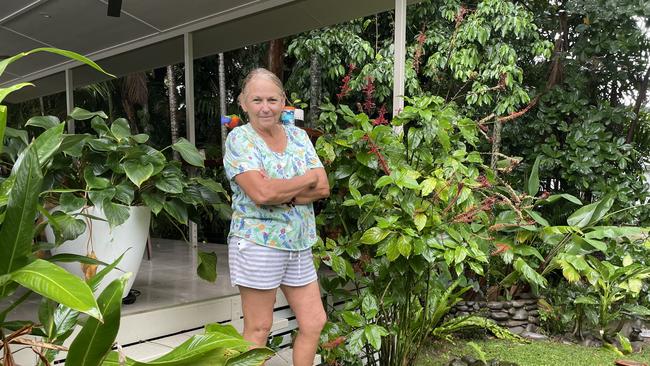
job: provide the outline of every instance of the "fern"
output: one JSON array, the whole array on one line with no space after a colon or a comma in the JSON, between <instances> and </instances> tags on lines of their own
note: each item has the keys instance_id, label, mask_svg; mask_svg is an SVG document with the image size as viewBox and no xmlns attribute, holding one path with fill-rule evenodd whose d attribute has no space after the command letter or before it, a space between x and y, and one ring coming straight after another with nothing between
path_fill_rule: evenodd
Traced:
<instances>
[{"instance_id":1,"label":"fern","mask_svg":"<svg viewBox=\"0 0 650 366\"><path fill-rule=\"evenodd\" d=\"M478 316L469 315L471 316L453 318L445 322L433 330L432 335L435 337L450 340L452 334L461 330L477 328L482 328L488 330L497 338L522 343L529 343L529 341L509 331L509 330L498 325L494 321Z\"/></svg>"}]
</instances>

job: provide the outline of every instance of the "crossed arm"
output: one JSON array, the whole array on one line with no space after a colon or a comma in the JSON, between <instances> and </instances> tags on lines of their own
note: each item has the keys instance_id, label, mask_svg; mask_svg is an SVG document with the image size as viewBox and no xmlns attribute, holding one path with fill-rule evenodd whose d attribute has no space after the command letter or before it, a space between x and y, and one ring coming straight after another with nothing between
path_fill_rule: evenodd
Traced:
<instances>
[{"instance_id":1,"label":"crossed arm","mask_svg":"<svg viewBox=\"0 0 650 366\"><path fill-rule=\"evenodd\" d=\"M296 204L307 204L329 196L329 185L324 168L316 168L310 170L303 175L287 179L281 179L269 178L264 172L255 170L248 171L240 174L235 177L235 181L256 204L263 205L277 205L292 202Z\"/></svg>"}]
</instances>

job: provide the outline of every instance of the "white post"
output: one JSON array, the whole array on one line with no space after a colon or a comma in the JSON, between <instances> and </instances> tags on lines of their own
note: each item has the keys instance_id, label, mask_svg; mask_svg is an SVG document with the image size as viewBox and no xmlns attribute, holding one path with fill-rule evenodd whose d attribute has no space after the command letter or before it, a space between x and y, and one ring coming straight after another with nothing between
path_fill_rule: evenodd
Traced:
<instances>
[{"instance_id":1,"label":"white post","mask_svg":"<svg viewBox=\"0 0 650 366\"><path fill-rule=\"evenodd\" d=\"M405 63L406 51L406 14L407 0L395 0L395 13L394 48L394 73L393 96L393 117L400 113L404 106ZM397 133L402 133L402 126L398 126L393 129Z\"/></svg>"},{"instance_id":2,"label":"white post","mask_svg":"<svg viewBox=\"0 0 650 366\"><path fill-rule=\"evenodd\" d=\"M186 134L187 138L192 144L196 144L195 121L194 97L193 56L193 34L188 32L184 34L184 52L185 74L185 89L186 121ZM190 243L196 246L198 241L197 228L197 224L191 221L189 223L189 237Z\"/></svg>"},{"instance_id":3,"label":"white post","mask_svg":"<svg viewBox=\"0 0 650 366\"><path fill-rule=\"evenodd\" d=\"M66 110L68 115L71 113L74 107L74 96L73 92L74 90L72 69L66 69L65 72L66 94ZM67 129L69 134L75 134L75 122L71 118L68 122Z\"/></svg>"}]
</instances>

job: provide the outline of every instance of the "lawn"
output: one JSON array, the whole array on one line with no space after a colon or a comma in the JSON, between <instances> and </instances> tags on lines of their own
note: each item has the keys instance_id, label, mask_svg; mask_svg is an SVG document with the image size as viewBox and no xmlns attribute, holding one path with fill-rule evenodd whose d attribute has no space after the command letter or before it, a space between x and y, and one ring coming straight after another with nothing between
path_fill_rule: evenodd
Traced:
<instances>
[{"instance_id":1,"label":"lawn","mask_svg":"<svg viewBox=\"0 0 650 366\"><path fill-rule=\"evenodd\" d=\"M522 366L547 366L552 365L573 366L585 366L614 365L614 360L621 359L640 361L650 364L650 345L646 346L644 352L623 356L619 356L606 349L565 344L549 341L538 341L527 344L521 344L498 340L479 340L474 341L486 354L488 360L495 358L504 361L514 362ZM414 366L446 366L451 359L468 355L478 358L477 352L464 341L458 341L454 344L447 342L437 342L425 348Z\"/></svg>"}]
</instances>

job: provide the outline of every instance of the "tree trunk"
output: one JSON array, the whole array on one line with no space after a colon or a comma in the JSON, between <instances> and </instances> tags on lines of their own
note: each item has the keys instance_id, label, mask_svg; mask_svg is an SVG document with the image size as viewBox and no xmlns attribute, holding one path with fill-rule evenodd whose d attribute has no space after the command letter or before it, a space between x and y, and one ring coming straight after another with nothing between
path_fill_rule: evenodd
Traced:
<instances>
[{"instance_id":1,"label":"tree trunk","mask_svg":"<svg viewBox=\"0 0 650 366\"><path fill-rule=\"evenodd\" d=\"M136 134L139 133L137 113L136 109L138 105L144 109L144 113L148 113L147 109L148 103L148 98L147 75L143 72L126 75L122 88L122 103L130 123L132 133Z\"/></svg>"},{"instance_id":2,"label":"tree trunk","mask_svg":"<svg viewBox=\"0 0 650 366\"><path fill-rule=\"evenodd\" d=\"M639 85L638 94L636 102L634 108L635 118L632 122L628 131L626 142L631 143L633 139L635 131L640 119L640 111L641 107L645 102L647 96L647 92L650 76L650 66L648 66L645 74Z\"/></svg>"},{"instance_id":3,"label":"tree trunk","mask_svg":"<svg viewBox=\"0 0 650 366\"><path fill-rule=\"evenodd\" d=\"M569 31L568 20L566 12L562 11L559 15L559 29L558 31L559 35L555 42L552 62L551 63L549 75L546 86L547 91L556 85L562 83L564 78L563 62L562 64L563 53L567 51L568 47L568 33Z\"/></svg>"},{"instance_id":4,"label":"tree trunk","mask_svg":"<svg viewBox=\"0 0 650 366\"><path fill-rule=\"evenodd\" d=\"M167 88L169 102L170 124L170 131L172 144L177 143L179 136L179 126L177 116L177 90L175 78L174 73L175 75L174 65L168 65L166 69L167 71L167 76L165 81ZM173 155L174 160L180 160L180 156L178 152L174 150Z\"/></svg>"},{"instance_id":5,"label":"tree trunk","mask_svg":"<svg viewBox=\"0 0 650 366\"><path fill-rule=\"evenodd\" d=\"M227 115L226 102L225 70L225 62L223 53L219 53L218 73L219 75L219 100L220 98L219 107L220 115L223 116ZM226 126L221 123L219 117L219 123L221 127L221 153L223 158L225 152L225 146L227 135L227 130Z\"/></svg>"},{"instance_id":6,"label":"tree trunk","mask_svg":"<svg viewBox=\"0 0 650 366\"><path fill-rule=\"evenodd\" d=\"M269 42L268 56L267 59L268 69L272 72L281 80L283 80L284 56L284 43L282 38L270 41Z\"/></svg>"},{"instance_id":7,"label":"tree trunk","mask_svg":"<svg viewBox=\"0 0 650 366\"><path fill-rule=\"evenodd\" d=\"M320 110L319 108L321 97L321 68L318 54L314 52L311 57L310 74L310 104L308 117L305 122L305 126L311 128L316 128Z\"/></svg>"}]
</instances>

